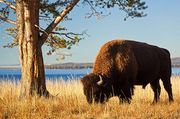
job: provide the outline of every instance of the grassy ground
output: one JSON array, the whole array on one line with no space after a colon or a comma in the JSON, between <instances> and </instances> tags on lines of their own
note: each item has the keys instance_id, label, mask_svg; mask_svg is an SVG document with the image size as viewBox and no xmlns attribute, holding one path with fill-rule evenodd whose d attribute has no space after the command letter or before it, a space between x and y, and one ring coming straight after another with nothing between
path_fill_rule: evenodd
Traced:
<instances>
[{"instance_id":1,"label":"grassy ground","mask_svg":"<svg viewBox=\"0 0 180 119\"><path fill-rule=\"evenodd\" d=\"M147 86L145 90L140 87L135 87L135 93L131 104L120 104L116 97L110 99L110 101L103 105L99 104L89 105L86 101L84 94L83 96L82 86L79 81L71 81L67 82L61 81L51 82L53 81L47 81L47 87L50 92L58 98L50 99L39 98L19 99L18 97L20 90L20 85L12 82L0 82L0 118L7 119L161 119L172 119L176 118L176 119L180 118L180 76L172 77L172 82L174 98L174 102L170 104L168 100L167 94L161 84L162 90L161 99L159 103L154 105L150 104L152 103L153 95L149 85Z\"/></svg>"}]
</instances>

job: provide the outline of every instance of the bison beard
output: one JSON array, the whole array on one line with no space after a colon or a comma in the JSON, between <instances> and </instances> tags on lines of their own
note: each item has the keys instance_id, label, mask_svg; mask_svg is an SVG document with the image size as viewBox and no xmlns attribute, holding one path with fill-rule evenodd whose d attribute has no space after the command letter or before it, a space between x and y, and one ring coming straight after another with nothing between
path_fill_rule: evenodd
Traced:
<instances>
[{"instance_id":1,"label":"bison beard","mask_svg":"<svg viewBox=\"0 0 180 119\"><path fill-rule=\"evenodd\" d=\"M167 92L169 97L169 101L173 101L172 89L170 80L171 74L171 65L170 54L168 50L144 43L134 41L122 40L114 40L107 43L102 46L100 51L97 56L93 68L93 72L85 76L81 80L83 87L84 93L88 102L89 103L98 102L103 103L107 101L110 97L114 96L118 96L121 102L126 102L130 103L133 93L134 85L141 85L144 89L149 82L154 92L154 102L159 101L160 91L160 87L159 80L161 79L163 83L164 87Z\"/></svg>"}]
</instances>

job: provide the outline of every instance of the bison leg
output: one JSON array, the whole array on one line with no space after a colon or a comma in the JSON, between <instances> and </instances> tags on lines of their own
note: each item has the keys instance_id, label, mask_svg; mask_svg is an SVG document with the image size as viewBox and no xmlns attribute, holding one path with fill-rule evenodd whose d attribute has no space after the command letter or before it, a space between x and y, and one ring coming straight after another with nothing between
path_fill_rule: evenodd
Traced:
<instances>
[{"instance_id":1,"label":"bison leg","mask_svg":"<svg viewBox=\"0 0 180 119\"><path fill-rule=\"evenodd\" d=\"M163 83L164 87L168 94L169 98L169 102L172 102L173 100L172 88L171 85L170 78L162 78Z\"/></svg>"},{"instance_id":2,"label":"bison leg","mask_svg":"<svg viewBox=\"0 0 180 119\"><path fill-rule=\"evenodd\" d=\"M131 103L131 99L123 96L121 95L119 96L118 96L120 104L121 103L129 103L130 104Z\"/></svg>"},{"instance_id":3,"label":"bison leg","mask_svg":"<svg viewBox=\"0 0 180 119\"><path fill-rule=\"evenodd\" d=\"M117 94L119 98L120 103L125 103L123 102L131 104L130 103L130 102L132 98L134 86L133 85L133 81L135 81L128 77L123 77L124 81L123 79L124 82L120 84L122 84L120 87L122 88L118 89L118 94Z\"/></svg>"},{"instance_id":4,"label":"bison leg","mask_svg":"<svg viewBox=\"0 0 180 119\"><path fill-rule=\"evenodd\" d=\"M151 86L152 90L153 89L154 94L154 98L153 103L155 103L159 101L160 97L161 90L159 82L159 79L155 80L149 84L151 84Z\"/></svg>"},{"instance_id":5,"label":"bison leg","mask_svg":"<svg viewBox=\"0 0 180 119\"><path fill-rule=\"evenodd\" d=\"M129 103L129 105L132 97L131 96L131 88L128 88L124 90L121 90L121 92L119 96L118 95L120 102L121 103L125 103L123 102L128 103Z\"/></svg>"}]
</instances>

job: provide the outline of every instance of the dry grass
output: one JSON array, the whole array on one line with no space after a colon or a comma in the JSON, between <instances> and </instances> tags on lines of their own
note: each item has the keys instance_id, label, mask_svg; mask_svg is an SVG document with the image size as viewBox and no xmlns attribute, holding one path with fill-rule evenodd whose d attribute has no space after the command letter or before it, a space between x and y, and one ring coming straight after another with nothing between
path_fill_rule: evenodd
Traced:
<instances>
[{"instance_id":1,"label":"dry grass","mask_svg":"<svg viewBox=\"0 0 180 119\"><path fill-rule=\"evenodd\" d=\"M168 100L167 94L161 84L162 90L161 99L159 103L154 105L150 104L152 103L153 95L149 85L148 85L144 91L141 87L136 87L134 96L131 104L120 104L117 98L115 97L105 104L98 104L91 105L87 104L85 97L83 94L81 82L77 81L68 81L70 82L60 81L53 82L51 81L47 81L47 87L50 92L58 98L50 99L38 98L36 97L28 99L18 99L18 95L20 91L20 85L12 82L0 82L0 118L5 119L150 119L161 119L159 118L168 119L180 118L180 77L176 77L172 77L172 81L174 98L174 102L170 104Z\"/></svg>"}]
</instances>

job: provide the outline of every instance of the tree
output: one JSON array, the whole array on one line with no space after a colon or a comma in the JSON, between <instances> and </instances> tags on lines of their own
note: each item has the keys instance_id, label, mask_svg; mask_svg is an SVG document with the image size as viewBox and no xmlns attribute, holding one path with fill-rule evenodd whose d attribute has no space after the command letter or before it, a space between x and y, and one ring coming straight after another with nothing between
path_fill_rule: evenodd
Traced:
<instances>
[{"instance_id":1,"label":"tree","mask_svg":"<svg viewBox=\"0 0 180 119\"><path fill-rule=\"evenodd\" d=\"M60 48L71 48L72 45L80 41L82 33L81 34L70 32L64 27L58 26L59 23L70 19L67 14L78 4L89 6L90 10L89 15L88 13L88 18L94 16L100 16L105 14L103 11L104 9L117 8L121 11L123 11L126 13L125 20L129 17L142 17L147 15L143 13L143 10L147 8L145 2L141 2L141 0L81 0L83 1L77 0L54 0L51 2L48 0L0 0L1 5L0 8L0 22L5 22L13 24L12 28L8 28L7 31L14 39L12 43L7 45L6 47L12 47L18 45L19 49L19 54L20 54L19 58L21 66L22 77L21 82L21 96L26 97L36 95L48 97L50 95L46 88L43 57L42 50L42 46L45 44L51 47L49 54ZM45 22L48 24L46 28L43 28L43 23ZM13 14L16 14L16 20L13 20Z\"/></svg>"}]
</instances>

